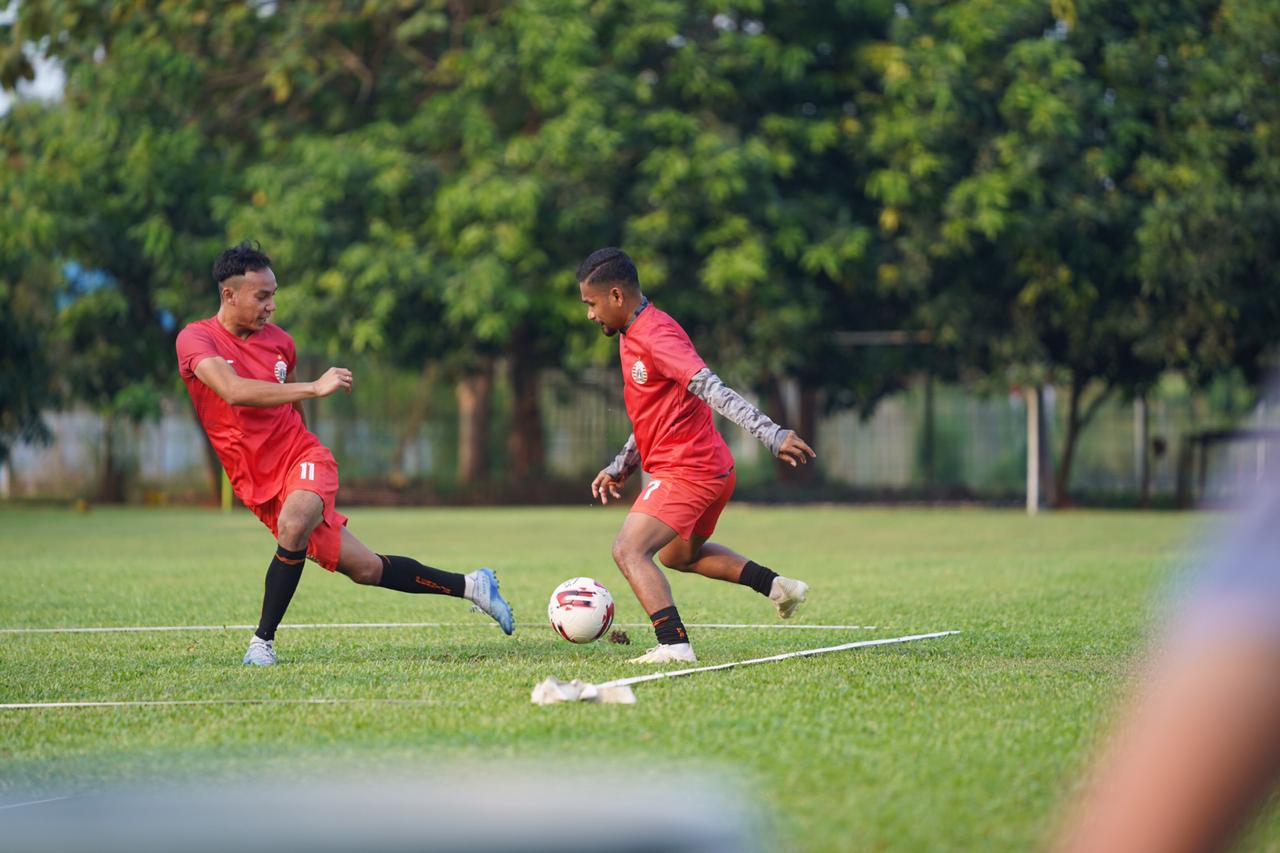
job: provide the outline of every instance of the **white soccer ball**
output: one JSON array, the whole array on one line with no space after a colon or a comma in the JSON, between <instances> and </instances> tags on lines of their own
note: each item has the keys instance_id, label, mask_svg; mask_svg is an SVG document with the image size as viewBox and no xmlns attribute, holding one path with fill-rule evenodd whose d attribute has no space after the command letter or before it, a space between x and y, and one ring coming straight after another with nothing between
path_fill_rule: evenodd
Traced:
<instances>
[{"instance_id":1,"label":"white soccer ball","mask_svg":"<svg viewBox=\"0 0 1280 853\"><path fill-rule=\"evenodd\" d=\"M573 643L590 643L600 638L610 627L614 618L615 608L612 596L606 588L590 577L576 577L561 583L552 593L548 606L548 616L552 625L561 636Z\"/></svg>"}]
</instances>

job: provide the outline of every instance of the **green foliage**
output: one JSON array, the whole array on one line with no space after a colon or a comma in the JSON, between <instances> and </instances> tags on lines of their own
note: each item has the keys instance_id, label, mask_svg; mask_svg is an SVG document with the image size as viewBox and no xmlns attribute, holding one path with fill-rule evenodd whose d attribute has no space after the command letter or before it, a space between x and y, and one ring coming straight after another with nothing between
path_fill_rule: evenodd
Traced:
<instances>
[{"instance_id":1,"label":"green foliage","mask_svg":"<svg viewBox=\"0 0 1280 853\"><path fill-rule=\"evenodd\" d=\"M6 256L19 265L71 261L114 278L122 304L93 303L129 330L109 347L134 354L137 381L158 385L171 370L166 312L180 324L215 308L206 270L217 249L245 237L259 239L281 268L281 319L313 351L369 353L403 366L436 360L448 376L466 375L502 355L529 367L611 360L613 347L583 321L571 273L589 250L615 243L635 255L646 290L685 323L714 366L733 381L765 388L788 376L821 391L828 407L870 406L920 368L942 376L1062 382L1083 395L1140 391L1171 368L1202 382L1236 367L1257 378L1279 321L1278 14L1265 0L1157 3L848 0L824 4L578 0L278 3L25 0L1 34L0 84L29 75L28 48L38 45L67 68L66 98L46 110L22 104L1 121L5 158ZM927 331L932 349L849 350L832 331ZM89 398L105 381L97 376L74 393ZM1087 423L1091 406L1080 405L1073 430Z\"/></svg>"}]
</instances>

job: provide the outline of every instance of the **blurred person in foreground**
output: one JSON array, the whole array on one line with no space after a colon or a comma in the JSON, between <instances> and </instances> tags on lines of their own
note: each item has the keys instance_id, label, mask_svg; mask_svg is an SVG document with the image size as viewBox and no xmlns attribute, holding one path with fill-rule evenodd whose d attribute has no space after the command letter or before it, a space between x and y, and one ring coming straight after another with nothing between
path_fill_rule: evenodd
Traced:
<instances>
[{"instance_id":1,"label":"blurred person in foreground","mask_svg":"<svg viewBox=\"0 0 1280 853\"><path fill-rule=\"evenodd\" d=\"M1243 514L1226 524L1199 577L1194 578L1152 651L1118 725L1102 749L1078 800L1074 802L1053 849L1067 853L1206 851L1226 848L1280 780L1280 471L1273 469L1249 489Z\"/></svg>"},{"instance_id":2,"label":"blurred person in foreground","mask_svg":"<svg viewBox=\"0 0 1280 853\"><path fill-rule=\"evenodd\" d=\"M357 583L411 593L442 594L466 599L496 620L508 636L515 630L512 611L500 594L494 571L485 567L465 575L426 566L411 558L374 553L346 528L347 518L335 509L339 473L333 455L305 425L301 401L353 389L352 371L332 366L313 382L294 382L296 352L293 338L271 322L278 285L268 257L248 241L223 251L214 262L213 275L221 298L216 315L187 325L177 337L176 348L180 372L200 420L239 497L274 534L279 545L267 569L261 617L244 658L245 665L266 666L276 663L275 633L293 597L307 556L331 572L338 571Z\"/></svg>"},{"instance_id":3,"label":"blurred person in foreground","mask_svg":"<svg viewBox=\"0 0 1280 853\"><path fill-rule=\"evenodd\" d=\"M653 560L655 553L667 568L747 586L772 600L781 619L789 618L806 598L808 585L782 576L728 548L708 541L736 483L734 459L712 421L712 408L756 437L777 457L796 467L817 455L795 432L777 425L713 374L697 353L684 329L671 317L650 303L642 292L635 264L623 250L607 247L591 254L577 269L581 300L587 307L587 319L599 325L606 336L619 335L625 405L634 430L615 460L597 474L591 485L592 495L606 505L610 496L620 500L622 483L642 465L650 478L633 505L613 545L613 558L651 620L659 645L630 662L641 664L697 661L667 580Z\"/></svg>"}]
</instances>

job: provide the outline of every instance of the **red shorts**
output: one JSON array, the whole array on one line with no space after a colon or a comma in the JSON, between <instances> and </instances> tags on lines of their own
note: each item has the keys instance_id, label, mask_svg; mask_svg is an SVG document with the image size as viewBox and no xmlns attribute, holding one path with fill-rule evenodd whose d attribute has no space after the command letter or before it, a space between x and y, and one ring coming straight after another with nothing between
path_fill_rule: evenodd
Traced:
<instances>
[{"instance_id":1,"label":"red shorts","mask_svg":"<svg viewBox=\"0 0 1280 853\"><path fill-rule=\"evenodd\" d=\"M689 480L667 475L655 475L646 483L631 510L654 517L673 528L681 539L688 540L693 534L706 539L714 532L717 521L733 493L736 481L736 473L732 468L726 476L714 479Z\"/></svg>"},{"instance_id":2,"label":"red shorts","mask_svg":"<svg viewBox=\"0 0 1280 853\"><path fill-rule=\"evenodd\" d=\"M325 448L314 448L294 461L277 496L266 503L249 506L251 510L276 536L279 513L288 495L297 489L316 493L323 500L323 516L321 522L313 531L307 545L308 556L329 571L336 571L341 551L341 529L347 524L348 518L335 510L335 500L339 485L338 467L331 454Z\"/></svg>"}]
</instances>

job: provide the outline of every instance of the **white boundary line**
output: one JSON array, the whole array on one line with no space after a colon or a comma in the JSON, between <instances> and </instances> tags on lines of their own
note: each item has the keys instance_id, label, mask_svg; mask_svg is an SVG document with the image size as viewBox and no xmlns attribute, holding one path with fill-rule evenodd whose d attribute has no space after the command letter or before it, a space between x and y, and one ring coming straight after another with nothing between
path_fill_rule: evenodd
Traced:
<instances>
[{"instance_id":1,"label":"white boundary line","mask_svg":"<svg viewBox=\"0 0 1280 853\"><path fill-rule=\"evenodd\" d=\"M686 627L701 629L749 629L772 630L814 630L818 631L855 630L875 630L878 626L870 625L788 624L728 623L685 623ZM615 623L618 627L651 628L651 623L641 622Z\"/></svg>"},{"instance_id":2,"label":"white boundary line","mask_svg":"<svg viewBox=\"0 0 1280 853\"><path fill-rule=\"evenodd\" d=\"M766 657L733 662L723 664L650 674L614 680L597 685L599 689L626 686L656 680L737 667L834 652L857 648L902 643L959 634L959 631L942 631L932 633L912 635L900 637L854 642L839 645L792 652Z\"/></svg>"},{"instance_id":3,"label":"white boundary line","mask_svg":"<svg viewBox=\"0 0 1280 853\"><path fill-rule=\"evenodd\" d=\"M138 633L165 632L255 630L257 625L240 625L141 626L57 627L10 627L0 628L0 634L115 633ZM459 622L365 623L310 623L281 625L278 630L286 631L297 629L357 629L498 627L495 622ZM707 629L810 630L815 631L862 630L875 630L874 625L781 624L686 623L688 628ZM616 623L618 627L641 628L652 627L647 623Z\"/></svg>"},{"instance_id":4,"label":"white boundary line","mask_svg":"<svg viewBox=\"0 0 1280 853\"><path fill-rule=\"evenodd\" d=\"M0 805L0 810L4 810L37 805L72 799L68 796L55 797L32 801Z\"/></svg>"},{"instance_id":5,"label":"white boundary line","mask_svg":"<svg viewBox=\"0 0 1280 853\"><path fill-rule=\"evenodd\" d=\"M89 708L193 706L222 705L324 705L369 704L414 705L442 704L435 700L423 699L392 699L388 698L338 699L228 699L93 701L11 703L0 704L0 710L36 709Z\"/></svg>"},{"instance_id":6,"label":"white boundary line","mask_svg":"<svg viewBox=\"0 0 1280 853\"><path fill-rule=\"evenodd\" d=\"M191 625L189 626L112 626L90 627L51 627L47 628L27 627L0 628L0 634L96 633L133 633L198 631L255 630L257 625ZM281 625L278 630L305 629L412 628L437 627L465 627L469 623L445 623L424 622L420 623L317 623Z\"/></svg>"}]
</instances>

